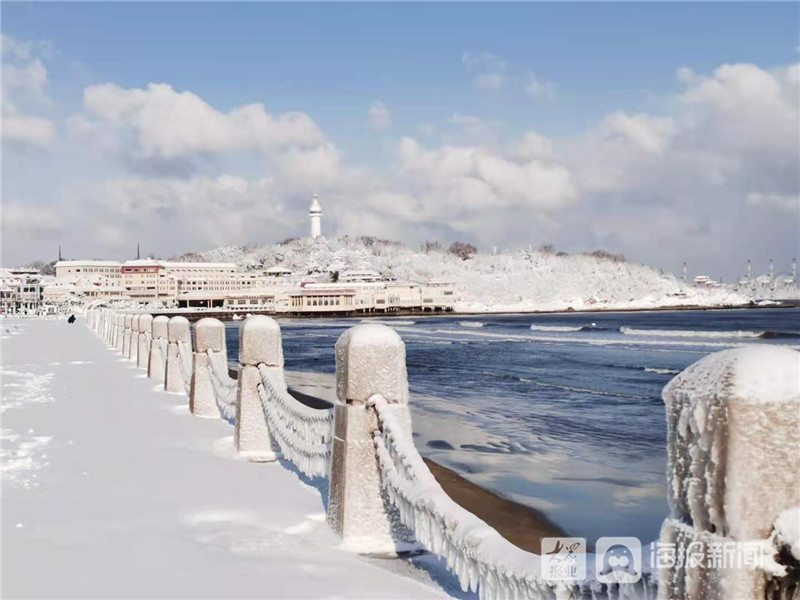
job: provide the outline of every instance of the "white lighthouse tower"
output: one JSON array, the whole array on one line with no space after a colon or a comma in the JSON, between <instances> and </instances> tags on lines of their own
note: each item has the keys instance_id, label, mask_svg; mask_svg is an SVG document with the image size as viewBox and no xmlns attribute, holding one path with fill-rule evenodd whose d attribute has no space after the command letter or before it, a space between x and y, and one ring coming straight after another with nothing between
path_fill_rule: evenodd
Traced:
<instances>
[{"instance_id":1,"label":"white lighthouse tower","mask_svg":"<svg viewBox=\"0 0 800 600\"><path fill-rule=\"evenodd\" d=\"M311 224L310 235L312 239L315 239L321 237L321 223L322 211L319 203L317 194L313 194L309 213Z\"/></svg>"}]
</instances>

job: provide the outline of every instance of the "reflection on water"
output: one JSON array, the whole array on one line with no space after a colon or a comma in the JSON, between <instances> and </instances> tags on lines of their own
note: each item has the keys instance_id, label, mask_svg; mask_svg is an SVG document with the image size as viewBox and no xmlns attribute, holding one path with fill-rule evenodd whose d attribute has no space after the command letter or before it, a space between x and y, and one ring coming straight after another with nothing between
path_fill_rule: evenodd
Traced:
<instances>
[{"instance_id":1,"label":"reflection on water","mask_svg":"<svg viewBox=\"0 0 800 600\"><path fill-rule=\"evenodd\" d=\"M743 344L778 343L793 346L800 343L800 309L765 309L726 311L674 311L635 313L429 317L375 319L395 327L406 342L416 445L421 453L457 471L474 482L543 511L568 533L589 538L590 545L600 536L637 536L644 542L655 539L666 512L666 431L661 389L675 374L708 353ZM361 319L281 319L286 369L332 375L334 368L333 345L340 334ZM232 323L228 338L231 357L236 355L238 323ZM307 382L311 389L320 382Z\"/></svg>"}]
</instances>

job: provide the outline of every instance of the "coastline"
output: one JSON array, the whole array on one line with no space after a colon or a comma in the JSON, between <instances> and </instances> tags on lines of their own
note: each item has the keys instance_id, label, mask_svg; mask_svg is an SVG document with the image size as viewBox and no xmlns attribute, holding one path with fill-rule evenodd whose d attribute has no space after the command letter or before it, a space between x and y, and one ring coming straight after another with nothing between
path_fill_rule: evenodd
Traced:
<instances>
[{"instance_id":1,"label":"coastline","mask_svg":"<svg viewBox=\"0 0 800 600\"><path fill-rule=\"evenodd\" d=\"M502 496L470 481L452 469L444 466L427 457L422 458L437 481L452 500L484 521L495 529L510 542L524 550L539 554L542 537L563 537L567 534L540 510ZM286 378L293 392L298 392L331 402L335 400L335 384L333 375L299 371L286 371Z\"/></svg>"}]
</instances>

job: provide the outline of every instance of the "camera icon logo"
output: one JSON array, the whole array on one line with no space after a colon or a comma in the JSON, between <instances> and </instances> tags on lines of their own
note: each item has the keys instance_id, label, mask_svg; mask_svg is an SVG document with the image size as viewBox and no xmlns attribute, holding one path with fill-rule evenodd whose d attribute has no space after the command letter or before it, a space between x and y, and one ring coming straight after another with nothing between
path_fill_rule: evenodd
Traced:
<instances>
[{"instance_id":1,"label":"camera icon logo","mask_svg":"<svg viewBox=\"0 0 800 600\"><path fill-rule=\"evenodd\" d=\"M641 579L642 571L642 565L641 544L638 538L630 537L603 537L598 540L596 545L595 566L595 572L597 580L602 583L635 583Z\"/></svg>"}]
</instances>

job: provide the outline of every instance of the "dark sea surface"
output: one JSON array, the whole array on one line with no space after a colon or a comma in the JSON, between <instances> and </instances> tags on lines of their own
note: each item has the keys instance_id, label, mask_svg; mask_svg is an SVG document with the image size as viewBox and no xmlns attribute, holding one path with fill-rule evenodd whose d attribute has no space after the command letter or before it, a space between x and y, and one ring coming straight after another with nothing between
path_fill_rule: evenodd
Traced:
<instances>
[{"instance_id":1,"label":"dark sea surface","mask_svg":"<svg viewBox=\"0 0 800 600\"><path fill-rule=\"evenodd\" d=\"M286 370L334 374L334 345L341 332L361 322L383 322L395 328L405 341L416 443L421 453L455 470L477 484L541 510L569 534L588 538L591 545L600 536L637 536L645 543L656 539L666 512L666 425L661 390L676 373L710 353L743 344L779 344L800 347L800 309L759 309L755 310L673 311L580 314L410 317L357 319L281 319ZM239 321L228 324L229 357L236 357Z\"/></svg>"}]
</instances>

